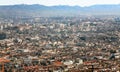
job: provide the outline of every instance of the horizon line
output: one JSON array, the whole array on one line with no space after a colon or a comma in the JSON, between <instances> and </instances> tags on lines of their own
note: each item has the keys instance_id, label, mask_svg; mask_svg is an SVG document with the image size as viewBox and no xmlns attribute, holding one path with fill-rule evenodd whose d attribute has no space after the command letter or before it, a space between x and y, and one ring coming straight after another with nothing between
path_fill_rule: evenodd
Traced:
<instances>
[{"instance_id":1,"label":"horizon line","mask_svg":"<svg viewBox=\"0 0 120 72\"><path fill-rule=\"evenodd\" d=\"M26 4L23 3L19 4L10 4L0 5L1 6L8 6L21 5L36 5L49 6L75 6L84 7L88 7L98 5L120 5L120 3L116 4L95 4L87 6L75 5L66 5L68 4L64 5L65 4L61 5L63 4L53 5L49 5L37 4Z\"/></svg>"}]
</instances>

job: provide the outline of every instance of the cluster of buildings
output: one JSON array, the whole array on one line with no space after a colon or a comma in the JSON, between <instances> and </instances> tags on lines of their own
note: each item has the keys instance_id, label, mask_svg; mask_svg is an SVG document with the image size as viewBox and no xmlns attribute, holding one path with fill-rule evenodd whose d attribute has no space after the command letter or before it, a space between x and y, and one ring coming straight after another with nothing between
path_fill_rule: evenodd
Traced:
<instances>
[{"instance_id":1,"label":"cluster of buildings","mask_svg":"<svg viewBox=\"0 0 120 72\"><path fill-rule=\"evenodd\" d=\"M31 18L26 21L21 22L23 21L20 18L20 22L15 22L14 24L14 19L12 20L8 20L0 18L0 58L6 59L11 61L9 63L5 63L4 67L6 72L86 72L99 72L103 71L108 72L112 71L115 72L119 72L120 70L120 44L119 46L120 40L120 32L119 28L120 28L119 21L114 17L108 17L104 16L106 17L84 17L86 18L78 17L66 17L39 18ZM0 69L2 69L2 63L0 63Z\"/></svg>"}]
</instances>

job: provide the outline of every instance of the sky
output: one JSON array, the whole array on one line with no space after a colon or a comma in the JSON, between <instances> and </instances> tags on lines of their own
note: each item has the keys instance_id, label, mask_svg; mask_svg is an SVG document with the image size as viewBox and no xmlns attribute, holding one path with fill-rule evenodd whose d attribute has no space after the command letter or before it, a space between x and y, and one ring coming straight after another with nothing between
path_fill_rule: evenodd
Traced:
<instances>
[{"instance_id":1,"label":"sky","mask_svg":"<svg viewBox=\"0 0 120 72\"><path fill-rule=\"evenodd\" d=\"M61 5L65 5L76 6L74 5L83 6L89 6L99 4L120 4L120 0L0 0L0 5L9 5L22 4L39 4L48 6Z\"/></svg>"}]
</instances>

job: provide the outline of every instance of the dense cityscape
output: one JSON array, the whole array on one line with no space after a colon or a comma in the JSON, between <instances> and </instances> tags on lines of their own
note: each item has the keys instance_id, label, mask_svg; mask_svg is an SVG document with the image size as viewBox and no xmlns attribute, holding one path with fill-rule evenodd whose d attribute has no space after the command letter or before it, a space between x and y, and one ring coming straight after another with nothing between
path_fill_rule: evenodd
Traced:
<instances>
[{"instance_id":1,"label":"dense cityscape","mask_svg":"<svg viewBox=\"0 0 120 72\"><path fill-rule=\"evenodd\" d=\"M4 70L6 72L120 72L120 20L120 16L78 16L76 17L28 17L0 18L0 70Z\"/></svg>"}]
</instances>

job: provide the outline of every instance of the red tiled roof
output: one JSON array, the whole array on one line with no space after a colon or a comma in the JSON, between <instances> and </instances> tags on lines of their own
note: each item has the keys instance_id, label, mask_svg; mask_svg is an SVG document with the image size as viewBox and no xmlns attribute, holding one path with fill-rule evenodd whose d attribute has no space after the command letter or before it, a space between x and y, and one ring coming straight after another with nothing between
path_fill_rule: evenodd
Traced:
<instances>
[{"instance_id":1,"label":"red tiled roof","mask_svg":"<svg viewBox=\"0 0 120 72\"><path fill-rule=\"evenodd\" d=\"M6 63L11 61L3 58L0 58L0 63L4 63L2 62Z\"/></svg>"},{"instance_id":2,"label":"red tiled roof","mask_svg":"<svg viewBox=\"0 0 120 72\"><path fill-rule=\"evenodd\" d=\"M61 66L63 64L59 61L55 61L53 64L56 66Z\"/></svg>"}]
</instances>

